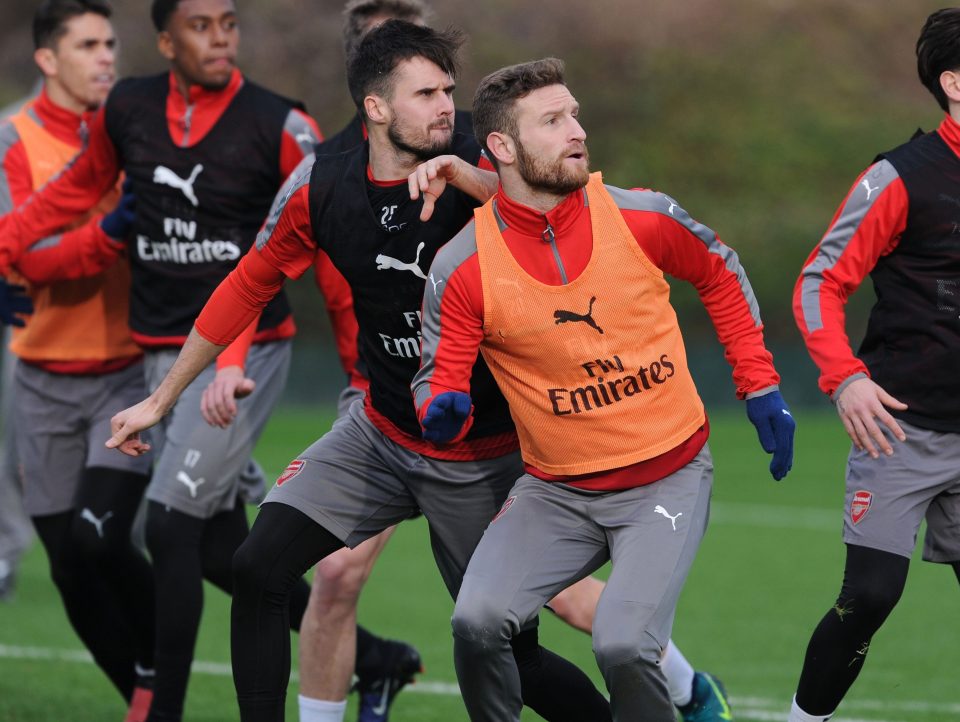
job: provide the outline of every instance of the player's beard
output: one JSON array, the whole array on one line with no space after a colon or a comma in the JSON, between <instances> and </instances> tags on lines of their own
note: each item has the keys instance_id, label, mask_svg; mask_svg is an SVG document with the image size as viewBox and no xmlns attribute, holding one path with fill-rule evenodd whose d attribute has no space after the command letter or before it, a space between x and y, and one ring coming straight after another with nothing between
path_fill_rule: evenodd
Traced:
<instances>
[{"instance_id":1,"label":"player's beard","mask_svg":"<svg viewBox=\"0 0 960 722\"><path fill-rule=\"evenodd\" d=\"M565 155L551 162L535 158L527 152L522 143L517 140L517 169L521 177L532 189L558 195L566 195L584 187L589 179L589 156L585 145L581 146L585 165L581 168L569 168L564 163Z\"/></svg>"},{"instance_id":2,"label":"player's beard","mask_svg":"<svg viewBox=\"0 0 960 722\"><path fill-rule=\"evenodd\" d=\"M388 137L394 147L399 151L410 155L422 162L449 152L452 145L453 133L453 123L451 118L435 122L428 127L425 135L421 134L419 138L414 136L418 135L395 118L389 124L387 129ZM436 140L431 137L430 131L439 128L449 128L450 132L441 138Z\"/></svg>"}]
</instances>

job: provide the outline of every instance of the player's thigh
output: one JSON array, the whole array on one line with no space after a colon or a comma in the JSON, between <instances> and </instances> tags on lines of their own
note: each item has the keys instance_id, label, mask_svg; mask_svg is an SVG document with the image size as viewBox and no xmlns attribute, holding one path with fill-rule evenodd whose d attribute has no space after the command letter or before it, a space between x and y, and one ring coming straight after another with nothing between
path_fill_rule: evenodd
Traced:
<instances>
[{"instance_id":1,"label":"player's thigh","mask_svg":"<svg viewBox=\"0 0 960 722\"><path fill-rule=\"evenodd\" d=\"M518 452L490 459L466 461L454 461L420 457L407 475L408 483L429 525L431 544L438 567L451 595L455 597L468 562L486 527L504 502L510 489L522 473L522 465Z\"/></svg>"},{"instance_id":2,"label":"player's thigh","mask_svg":"<svg viewBox=\"0 0 960 722\"><path fill-rule=\"evenodd\" d=\"M491 614L516 622L519 628L536 616L544 604L564 588L588 575L608 560L607 540L602 529L589 519L589 505L595 497L563 486L549 483L524 475L511 490L503 508L489 524L470 560L457 601L458 614L469 616Z\"/></svg>"},{"instance_id":3,"label":"player's thigh","mask_svg":"<svg viewBox=\"0 0 960 722\"><path fill-rule=\"evenodd\" d=\"M960 560L960 512L960 433L931 432L931 457L950 468L953 472L946 475L945 486L932 501L927 509L926 516L927 527L923 555L924 560L942 563L952 563Z\"/></svg>"},{"instance_id":4,"label":"player's thigh","mask_svg":"<svg viewBox=\"0 0 960 722\"><path fill-rule=\"evenodd\" d=\"M910 558L912 554L921 522L938 495L957 485L958 452L956 445L958 434L945 434L917 427L900 421L907 436L906 441L894 443L894 454L874 459L864 452L852 447L847 464L843 539L847 543L893 553ZM933 510L935 534L939 534L942 521ZM954 542L948 545L955 551L959 546Z\"/></svg>"},{"instance_id":5,"label":"player's thigh","mask_svg":"<svg viewBox=\"0 0 960 722\"><path fill-rule=\"evenodd\" d=\"M257 383L252 395L238 401L238 412L230 425L224 429L209 426L200 414L200 402L205 389L216 373L214 365L209 366L184 390L162 428L163 442L146 496L151 500L198 518L207 518L235 507L241 474L248 464L253 448L282 392L290 355L289 341L254 345L248 354L246 374Z\"/></svg>"},{"instance_id":6,"label":"player's thigh","mask_svg":"<svg viewBox=\"0 0 960 722\"><path fill-rule=\"evenodd\" d=\"M89 410L87 436L87 455L85 464L87 468L105 468L145 475L149 474L153 460L152 452L133 457L105 447L105 441L111 436L110 419L114 414L143 400L147 395L142 362L138 362L122 370L91 379L91 392L89 396Z\"/></svg>"},{"instance_id":7,"label":"player's thigh","mask_svg":"<svg viewBox=\"0 0 960 722\"><path fill-rule=\"evenodd\" d=\"M347 415L338 419L330 430L292 461L268 493L265 502L280 502L293 506L329 531L351 548L414 514L418 507L404 479L405 471L418 457L384 436L368 420L361 405L354 403Z\"/></svg>"},{"instance_id":8,"label":"player's thigh","mask_svg":"<svg viewBox=\"0 0 960 722\"><path fill-rule=\"evenodd\" d=\"M713 478L713 467L709 449L705 446L694 460L672 474L654 483L606 495L593 503L593 519L606 530L612 565L610 576L599 600L594 623L595 649L606 645L639 644L643 635L652 636L663 649L669 639L676 604L706 529Z\"/></svg>"},{"instance_id":9,"label":"player's thigh","mask_svg":"<svg viewBox=\"0 0 960 722\"><path fill-rule=\"evenodd\" d=\"M24 508L31 517L56 514L73 508L75 495L80 483L87 452L84 401L77 378L52 374L23 363L17 363L13 385L13 406L17 427L15 438L24 493Z\"/></svg>"}]
</instances>

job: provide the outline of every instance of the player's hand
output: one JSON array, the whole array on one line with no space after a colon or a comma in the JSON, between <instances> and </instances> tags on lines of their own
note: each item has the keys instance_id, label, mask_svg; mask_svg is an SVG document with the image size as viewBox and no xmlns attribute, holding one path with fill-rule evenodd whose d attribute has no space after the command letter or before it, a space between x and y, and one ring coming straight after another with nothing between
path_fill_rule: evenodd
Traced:
<instances>
[{"instance_id":1,"label":"player's hand","mask_svg":"<svg viewBox=\"0 0 960 722\"><path fill-rule=\"evenodd\" d=\"M224 428L230 424L237 414L237 408L236 399L244 398L252 393L256 384L254 380L245 377L243 367L232 365L218 370L214 379L203 392L201 403L201 413L209 425Z\"/></svg>"},{"instance_id":2,"label":"player's hand","mask_svg":"<svg viewBox=\"0 0 960 722\"><path fill-rule=\"evenodd\" d=\"M142 440L140 433L158 423L164 415L152 395L143 401L118 413L111 418L111 431L113 435L105 444L107 448L116 449L130 456L139 456L150 450L151 445Z\"/></svg>"},{"instance_id":3,"label":"player's hand","mask_svg":"<svg viewBox=\"0 0 960 722\"><path fill-rule=\"evenodd\" d=\"M134 222L136 213L136 197L132 191L132 183L128 177L122 185L122 195L115 209L101 219L100 226L106 235L117 241L125 240Z\"/></svg>"},{"instance_id":4,"label":"player's hand","mask_svg":"<svg viewBox=\"0 0 960 722\"><path fill-rule=\"evenodd\" d=\"M423 430L423 439L435 443L447 443L454 439L464 431L468 420L472 422L471 412L473 407L470 395L459 392L444 392L433 399L426 411L421 423Z\"/></svg>"},{"instance_id":5,"label":"player's hand","mask_svg":"<svg viewBox=\"0 0 960 722\"><path fill-rule=\"evenodd\" d=\"M19 314L30 314L34 311L32 300L26 293L26 287L19 285L10 284L0 278L0 321L5 325L24 327L26 322Z\"/></svg>"},{"instance_id":6,"label":"player's hand","mask_svg":"<svg viewBox=\"0 0 960 722\"><path fill-rule=\"evenodd\" d=\"M774 479L778 481L785 477L792 467L794 435L796 423L778 389L762 395L747 399L746 404L748 417L757 429L759 440L764 451L774 454L769 467Z\"/></svg>"},{"instance_id":7,"label":"player's hand","mask_svg":"<svg viewBox=\"0 0 960 722\"><path fill-rule=\"evenodd\" d=\"M408 177L408 185L411 200L417 200L422 193L423 199L423 206L420 216L420 221L425 222L429 220L434 210L436 201L446 188L447 184L455 181L465 161L454 155L441 155L419 165Z\"/></svg>"},{"instance_id":8,"label":"player's hand","mask_svg":"<svg viewBox=\"0 0 960 722\"><path fill-rule=\"evenodd\" d=\"M866 450L872 458L879 458L878 449L887 455L893 454L893 449L878 422L889 429L898 440L904 441L906 436L902 429L886 408L904 410L908 408L906 404L899 401L870 379L865 377L851 382L845 387L835 400L836 407L844 426L854 445L860 451Z\"/></svg>"}]
</instances>

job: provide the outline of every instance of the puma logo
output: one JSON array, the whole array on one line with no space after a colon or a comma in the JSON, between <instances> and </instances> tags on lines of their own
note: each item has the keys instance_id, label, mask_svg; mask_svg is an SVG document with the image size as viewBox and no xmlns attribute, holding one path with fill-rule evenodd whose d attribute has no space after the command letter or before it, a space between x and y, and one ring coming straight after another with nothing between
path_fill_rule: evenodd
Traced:
<instances>
[{"instance_id":1,"label":"puma logo","mask_svg":"<svg viewBox=\"0 0 960 722\"><path fill-rule=\"evenodd\" d=\"M316 139L310 130L305 130L295 135L294 140L300 145L309 147L316 143Z\"/></svg>"},{"instance_id":2,"label":"puma logo","mask_svg":"<svg viewBox=\"0 0 960 722\"><path fill-rule=\"evenodd\" d=\"M197 164L187 179L180 178L176 173L164 166L157 166L154 171L153 178L154 183L168 186L180 190L193 205L197 207L199 203L194 191L193 186L196 179L203 170L203 164Z\"/></svg>"},{"instance_id":3,"label":"puma logo","mask_svg":"<svg viewBox=\"0 0 960 722\"><path fill-rule=\"evenodd\" d=\"M425 242L420 242L417 248L415 259L412 263L403 262L395 258L381 254L376 257L377 270L383 270L392 269L402 271L408 271L420 278L427 281L428 279L419 266L419 260L420 254L425 245Z\"/></svg>"},{"instance_id":4,"label":"puma logo","mask_svg":"<svg viewBox=\"0 0 960 722\"><path fill-rule=\"evenodd\" d=\"M438 286L444 282L444 279L436 280L434 278L433 273L429 273L429 279L433 286L434 294L438 296Z\"/></svg>"},{"instance_id":5,"label":"puma logo","mask_svg":"<svg viewBox=\"0 0 960 722\"><path fill-rule=\"evenodd\" d=\"M176 479L187 487L190 492L191 498L197 498L197 490L199 486L205 482L205 478L202 477L194 480L183 471L179 471L177 474Z\"/></svg>"},{"instance_id":6,"label":"puma logo","mask_svg":"<svg viewBox=\"0 0 960 722\"><path fill-rule=\"evenodd\" d=\"M865 188L867 193L866 200L869 201L873 192L880 190L879 187L870 188L869 179L865 178L861 181L861 185Z\"/></svg>"},{"instance_id":7,"label":"puma logo","mask_svg":"<svg viewBox=\"0 0 960 722\"><path fill-rule=\"evenodd\" d=\"M594 295L590 300L588 310L586 314L579 314L575 312L564 310L557 310L554 312L555 324L560 324L570 322L583 322L597 330L600 334L604 333L601 327L595 321L592 316L593 305L597 298Z\"/></svg>"},{"instance_id":8,"label":"puma logo","mask_svg":"<svg viewBox=\"0 0 960 722\"><path fill-rule=\"evenodd\" d=\"M664 507L660 505L657 505L654 510L654 512L668 518L671 522L673 530L676 531L676 521L679 516L682 516L682 512L680 512L676 515L670 515Z\"/></svg>"},{"instance_id":9,"label":"puma logo","mask_svg":"<svg viewBox=\"0 0 960 722\"><path fill-rule=\"evenodd\" d=\"M102 518L97 518L95 514L88 508L84 508L81 513L81 518L91 523L96 529L99 538L103 539L103 524L114 515L112 511L106 512Z\"/></svg>"}]
</instances>

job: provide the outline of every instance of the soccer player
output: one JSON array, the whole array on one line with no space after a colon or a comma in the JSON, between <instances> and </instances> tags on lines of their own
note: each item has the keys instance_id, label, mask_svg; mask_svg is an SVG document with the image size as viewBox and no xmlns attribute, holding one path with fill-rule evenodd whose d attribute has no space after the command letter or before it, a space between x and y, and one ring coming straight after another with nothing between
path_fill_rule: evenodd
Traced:
<instances>
[{"instance_id":1,"label":"soccer player","mask_svg":"<svg viewBox=\"0 0 960 722\"><path fill-rule=\"evenodd\" d=\"M921 520L927 521L923 559L951 565L960 580L960 480L957 470L960 465L960 385L954 364L960 347L956 290L960 269L957 249L954 199L960 195L960 8L947 8L928 16L916 45L919 78L946 114L938 128L879 156L856 180L819 244L807 260L794 291L794 314L809 352L820 370L819 387L833 400L852 445L847 465L843 539L846 545L845 571L837 602L822 619L811 637L789 717L790 722L829 720L860 672L873 637L901 596ZM869 274L877 296L859 352L852 352L845 330L844 302Z\"/></svg>"},{"instance_id":2,"label":"soccer player","mask_svg":"<svg viewBox=\"0 0 960 722\"><path fill-rule=\"evenodd\" d=\"M427 277L424 271L435 253L468 219L476 202L459 191L439 197L431 223L419 222L420 204L410 201L406 179L419 162L448 149L476 165L481 151L472 138L454 133L452 100L459 35L392 20L367 34L350 60L348 79L352 97L365 117L369 141L346 153L319 157L314 165L289 178L256 244L211 298L166 379L148 399L114 417L114 435L108 443L134 455L147 449L137 433L166 416L180 393L279 289L286 277L297 277L312 267L319 251L325 253L351 286L359 330L359 356L370 378L370 390L329 432L290 464L268 495L249 536L236 555L232 642L235 679L243 722L282 719L289 664L287 601L292 582L319 560L346 545L352 547L421 510L429 523L436 561L450 593L455 596L471 552L501 502L517 468L516 440L503 399L497 394L482 363L477 365L478 382L490 391L470 437L442 450L422 441L408 386L419 366L419 310ZM525 701L550 720L609 720L608 704L581 672L540 647L532 624L518 636L514 646L523 676ZM488 197L492 187L474 189L475 196Z\"/></svg>"},{"instance_id":3,"label":"soccer player","mask_svg":"<svg viewBox=\"0 0 960 722\"><path fill-rule=\"evenodd\" d=\"M479 349L509 404L517 428L525 470L474 552L461 587L452 621L458 680L472 721L520 720L521 698L509 641L559 591L611 560L613 570L598 603L593 632L594 650L610 694L613 720L673 721L675 713L659 662L670 633L676 602L706 525L712 481L707 418L686 364L685 352L664 272L693 283L712 318L734 369L735 384L766 451L774 453L770 472L779 480L791 467L794 423L778 390L779 378L765 345L754 295L735 254L668 196L652 191L627 191L604 185L598 173L589 175L585 132L578 122L579 106L564 83L562 61L550 59L500 69L480 82L473 105L474 130L499 169L501 189L433 260L423 306L423 366L412 385L425 439L441 444L455 443L471 432L485 393L471 371Z\"/></svg>"},{"instance_id":4,"label":"soccer player","mask_svg":"<svg viewBox=\"0 0 960 722\"><path fill-rule=\"evenodd\" d=\"M173 361L195 318L212 291L250 247L282 182L320 137L314 122L294 103L250 82L234 67L240 32L233 0L154 0L151 7L160 53L170 62L170 73L118 82L101 111L90 120L88 147L66 171L3 222L2 242L14 256L25 241L48 235L94 205L124 170L138 201L130 251L132 278L129 321L133 337L144 350L147 386L153 388ZM146 539L154 566L157 593L156 678L150 721L180 720L202 605L203 577L230 593L232 555L248 531L237 480L284 384L294 327L286 298L280 293L245 330L245 340L204 370L156 436L156 461L147 493ZM229 431L207 427L199 413L202 390L213 380L230 389L252 390ZM27 253L20 262L72 268L77 244L64 244ZM309 589L301 582L292 598L291 625L298 627Z\"/></svg>"},{"instance_id":5,"label":"soccer player","mask_svg":"<svg viewBox=\"0 0 960 722\"><path fill-rule=\"evenodd\" d=\"M97 438L108 425L112 409L144 393L142 353L131 338L126 323L129 268L115 263L111 269L92 278L29 288L35 310L28 322L15 329L10 349L19 359L13 374L11 413L17 424L15 440L24 494L24 506L46 551L51 571L71 624L97 663L130 706L127 720L144 720L149 706L153 658L153 581L149 563L130 541L131 526L149 478L150 459L125 460L104 452ZM110 20L111 7L101 0L48 0L38 7L33 19L34 57L43 77L43 90L0 127L0 213L7 213L67 165L79 153L94 110L103 102L114 83L116 40ZM126 204L113 211L118 196L111 182L93 200L92 218L71 229L65 224L43 243L57 243L62 236L125 236L131 222Z\"/></svg>"}]
</instances>

